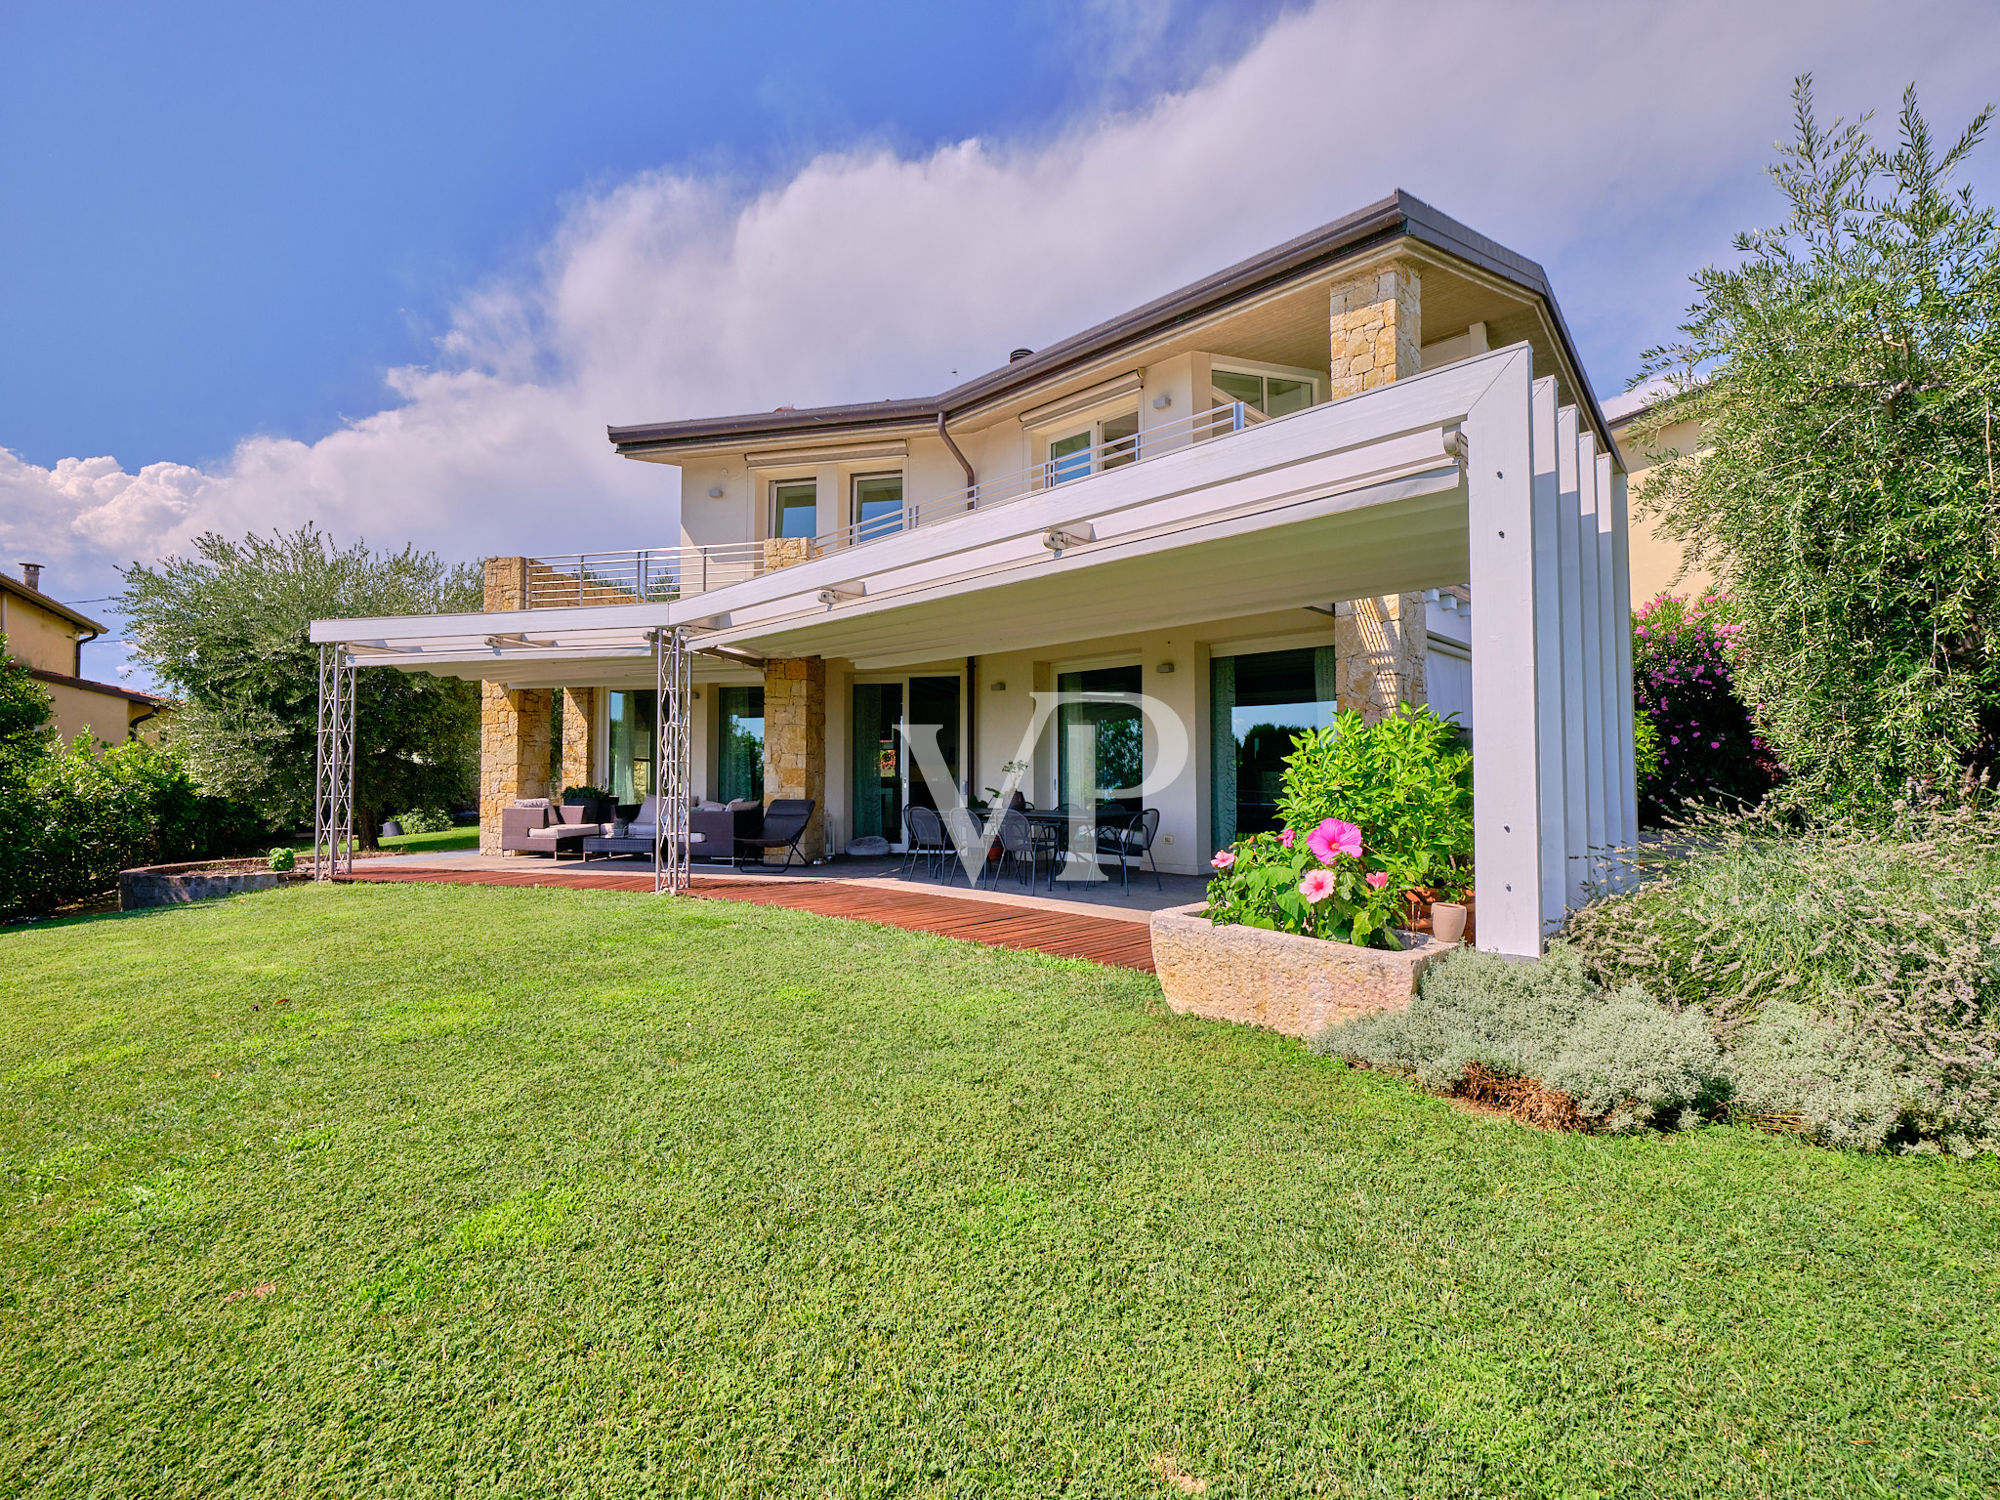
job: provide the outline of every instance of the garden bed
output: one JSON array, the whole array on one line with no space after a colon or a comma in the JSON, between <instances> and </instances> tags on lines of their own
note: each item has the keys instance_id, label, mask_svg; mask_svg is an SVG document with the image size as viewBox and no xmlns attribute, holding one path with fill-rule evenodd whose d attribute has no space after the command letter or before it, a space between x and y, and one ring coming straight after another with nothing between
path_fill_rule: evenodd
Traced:
<instances>
[{"instance_id":1,"label":"garden bed","mask_svg":"<svg viewBox=\"0 0 2000 1500\"><path fill-rule=\"evenodd\" d=\"M302 872L279 873L270 868L268 857L199 861L136 868L119 872L119 910L130 911L186 903L275 888L281 881L306 878Z\"/></svg>"}]
</instances>

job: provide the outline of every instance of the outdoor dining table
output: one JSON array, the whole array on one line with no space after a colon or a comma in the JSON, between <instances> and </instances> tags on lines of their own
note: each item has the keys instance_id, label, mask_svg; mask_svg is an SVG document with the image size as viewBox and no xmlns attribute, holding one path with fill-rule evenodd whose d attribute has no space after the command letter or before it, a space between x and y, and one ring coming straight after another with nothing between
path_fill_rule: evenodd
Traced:
<instances>
[{"instance_id":1,"label":"outdoor dining table","mask_svg":"<svg viewBox=\"0 0 2000 1500\"><path fill-rule=\"evenodd\" d=\"M1093 877L1078 874L1062 875L1058 873L1059 866L1068 869L1077 859L1069 844L1072 814L1058 809L1028 809L1022 813L1029 826L1034 860L1038 863L1045 849L1049 857L1049 890L1053 891L1058 878L1067 883L1081 883ZM1094 830L1107 827L1119 829L1128 828L1141 817L1141 813L1120 809L1102 809L1089 818ZM1095 834L1093 830L1090 849L1095 850Z\"/></svg>"}]
</instances>

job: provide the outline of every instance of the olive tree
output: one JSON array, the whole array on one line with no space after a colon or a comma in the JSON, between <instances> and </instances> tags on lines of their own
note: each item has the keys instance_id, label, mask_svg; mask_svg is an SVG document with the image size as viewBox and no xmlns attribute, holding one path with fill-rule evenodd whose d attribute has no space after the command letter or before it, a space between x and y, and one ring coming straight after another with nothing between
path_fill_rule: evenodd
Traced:
<instances>
[{"instance_id":1,"label":"olive tree","mask_svg":"<svg viewBox=\"0 0 2000 1500\"><path fill-rule=\"evenodd\" d=\"M1995 377L2000 374L2000 233L1969 187L1952 187L1988 126L1990 106L1947 146L1935 139L1912 90L1904 95L1894 150L1876 145L1867 121L1818 120L1808 76L1795 86L1796 138L1770 170L1790 209L1781 226L1738 236L1735 266L1703 269L1680 341L1647 352L1642 375L1669 387L1637 434L1643 444L1688 418L1702 423L1702 451L1669 455L1649 482L1644 502L1695 563L1713 570L1733 597L1745 632L1738 684L1803 800L1820 805L1875 802L1991 769L2000 746L2000 487L1996 487Z\"/></svg>"},{"instance_id":2,"label":"olive tree","mask_svg":"<svg viewBox=\"0 0 2000 1500\"><path fill-rule=\"evenodd\" d=\"M210 532L196 539L192 555L124 569L120 605L135 653L181 700L173 728L204 792L257 806L277 827L309 820L314 796L319 649L307 640L312 618L467 611L481 608L480 570L407 547L398 552L371 552L362 541L342 549L309 524L294 532L231 540ZM446 805L466 798L475 784L479 709L476 684L379 668L356 672L355 806L358 836L370 848L381 819L412 807Z\"/></svg>"}]
</instances>

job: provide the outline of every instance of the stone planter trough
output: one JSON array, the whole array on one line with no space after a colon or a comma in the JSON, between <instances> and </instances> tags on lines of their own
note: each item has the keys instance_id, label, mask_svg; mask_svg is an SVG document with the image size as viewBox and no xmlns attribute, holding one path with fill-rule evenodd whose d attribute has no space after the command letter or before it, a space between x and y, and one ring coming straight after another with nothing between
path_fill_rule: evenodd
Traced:
<instances>
[{"instance_id":1,"label":"stone planter trough","mask_svg":"<svg viewBox=\"0 0 2000 1500\"><path fill-rule=\"evenodd\" d=\"M1421 933L1399 932L1405 950L1388 951L1234 925L1216 926L1207 919L1205 902L1153 912L1150 920L1152 955L1167 1002L1174 1011L1269 1028L1302 1039L1324 1027L1378 1011L1407 1007L1423 970L1451 948Z\"/></svg>"},{"instance_id":2,"label":"stone planter trough","mask_svg":"<svg viewBox=\"0 0 2000 1500\"><path fill-rule=\"evenodd\" d=\"M285 877L269 868L267 859L203 861L138 868L119 872L120 911L130 911L275 888L285 878L300 878L296 872Z\"/></svg>"}]
</instances>

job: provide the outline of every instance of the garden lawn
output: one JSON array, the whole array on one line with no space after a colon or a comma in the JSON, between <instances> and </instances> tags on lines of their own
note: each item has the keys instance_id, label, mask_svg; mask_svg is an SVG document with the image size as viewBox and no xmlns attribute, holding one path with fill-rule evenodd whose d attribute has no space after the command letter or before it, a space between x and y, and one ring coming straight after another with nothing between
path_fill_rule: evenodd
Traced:
<instances>
[{"instance_id":1,"label":"garden lawn","mask_svg":"<svg viewBox=\"0 0 2000 1500\"><path fill-rule=\"evenodd\" d=\"M431 853L451 851L473 850L478 848L479 828L475 825L450 828L434 832L385 837L378 841L383 850L398 850L409 853ZM311 853L309 847L304 852Z\"/></svg>"},{"instance_id":2,"label":"garden lawn","mask_svg":"<svg viewBox=\"0 0 2000 1500\"><path fill-rule=\"evenodd\" d=\"M607 893L339 885L1 932L0 1491L104 1495L1105 1495L1773 1495L1990 1495L2000 1454L2000 1168L1991 1161L1845 1156L1737 1128L1642 1139L1551 1136L1469 1114L1271 1035L1167 1014L1151 977L768 908Z\"/></svg>"}]
</instances>

